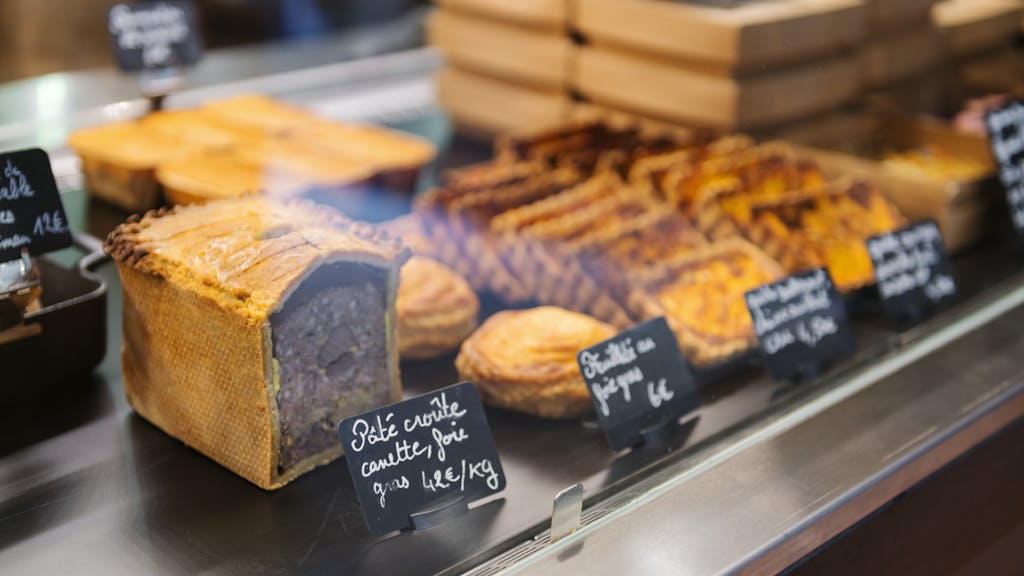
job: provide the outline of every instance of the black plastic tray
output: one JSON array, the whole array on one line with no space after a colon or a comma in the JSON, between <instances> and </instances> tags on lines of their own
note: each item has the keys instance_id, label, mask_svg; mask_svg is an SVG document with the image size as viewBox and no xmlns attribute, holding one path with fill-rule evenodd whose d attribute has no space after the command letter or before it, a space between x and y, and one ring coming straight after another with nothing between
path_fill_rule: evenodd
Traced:
<instances>
[{"instance_id":1,"label":"black plastic tray","mask_svg":"<svg viewBox=\"0 0 1024 576\"><path fill-rule=\"evenodd\" d=\"M30 395L37 395L62 386L76 378L89 373L103 358L106 352L106 300L107 288L104 282L92 273L92 268L106 258L99 240L84 234L75 234L74 239L75 247L85 253L75 267L66 267L45 255L39 259L42 287L42 307L37 311L27 314L18 335L0 345L0 403Z\"/></svg>"}]
</instances>

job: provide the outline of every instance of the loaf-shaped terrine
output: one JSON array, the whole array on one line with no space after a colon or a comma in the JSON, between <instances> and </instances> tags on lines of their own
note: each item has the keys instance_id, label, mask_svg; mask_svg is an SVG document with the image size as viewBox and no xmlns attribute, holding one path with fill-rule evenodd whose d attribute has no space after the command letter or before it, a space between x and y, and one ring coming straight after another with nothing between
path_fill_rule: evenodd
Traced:
<instances>
[{"instance_id":1,"label":"loaf-shaped terrine","mask_svg":"<svg viewBox=\"0 0 1024 576\"><path fill-rule=\"evenodd\" d=\"M144 418L262 488L276 489L301 474L343 454L335 429L340 419L400 399L395 311L399 267L410 254L400 241L367 224L351 222L331 210L303 201L286 202L252 196L151 212L142 217L133 217L112 232L104 246L118 264L123 286L123 378L128 401Z\"/></svg>"}]
</instances>

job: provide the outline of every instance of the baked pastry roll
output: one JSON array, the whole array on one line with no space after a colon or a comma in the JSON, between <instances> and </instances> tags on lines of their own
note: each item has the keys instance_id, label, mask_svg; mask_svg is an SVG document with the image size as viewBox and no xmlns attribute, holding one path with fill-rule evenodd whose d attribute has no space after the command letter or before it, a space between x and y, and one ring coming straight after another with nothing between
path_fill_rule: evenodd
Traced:
<instances>
[{"instance_id":1,"label":"baked pastry roll","mask_svg":"<svg viewBox=\"0 0 1024 576\"><path fill-rule=\"evenodd\" d=\"M898 229L906 220L876 187L860 182L837 186L828 186L793 192L780 199L760 200L733 190L710 190L703 203L707 220L720 220L715 226L721 229L732 226L791 273L815 267L827 267L838 290L846 292L872 284L874 280L874 270L865 243L869 237Z\"/></svg>"},{"instance_id":2,"label":"baked pastry roll","mask_svg":"<svg viewBox=\"0 0 1024 576\"><path fill-rule=\"evenodd\" d=\"M126 395L133 408L160 428L262 488L276 489L303 473L342 454L335 427L341 418L396 401L401 397L395 315L399 268L409 254L401 243L369 225L353 223L324 208L303 202L284 203L260 197L247 197L165 210L130 219L109 235L104 247L116 259L123 286L123 330L122 369Z\"/></svg>"},{"instance_id":3,"label":"baked pastry roll","mask_svg":"<svg viewBox=\"0 0 1024 576\"><path fill-rule=\"evenodd\" d=\"M474 382L486 404L548 418L576 418L593 410L589 394L575 359L579 351L609 338L617 332L614 328L593 318L556 307L546 306L527 310L499 312L485 321L476 332L465 341L455 362L461 378Z\"/></svg>"},{"instance_id":4,"label":"baked pastry roll","mask_svg":"<svg viewBox=\"0 0 1024 576\"><path fill-rule=\"evenodd\" d=\"M636 280L641 287L635 289L630 298L630 305L637 316L646 319L664 316L676 336L682 352L693 365L702 366L718 364L753 347L757 342L745 300L745 293L759 286L781 279L784 273L781 267L752 245L742 240L726 240L699 250L674 262L667 262L639 276Z\"/></svg>"},{"instance_id":5,"label":"baked pastry roll","mask_svg":"<svg viewBox=\"0 0 1024 576\"><path fill-rule=\"evenodd\" d=\"M432 358L455 350L478 325L479 301L467 282L448 267L432 259L415 255L401 268L401 280L397 301L398 333L400 355L403 360Z\"/></svg>"},{"instance_id":6,"label":"baked pastry roll","mask_svg":"<svg viewBox=\"0 0 1024 576\"><path fill-rule=\"evenodd\" d=\"M138 122L123 122L77 131L69 136L69 145L80 157L82 171L90 194L128 211L144 211L158 206L162 200L155 175L156 168L163 162L196 152L196 148L185 143L158 139Z\"/></svg>"},{"instance_id":7,"label":"baked pastry roll","mask_svg":"<svg viewBox=\"0 0 1024 576\"><path fill-rule=\"evenodd\" d=\"M435 247L437 257L465 277L478 290L488 289L502 296L506 301L514 303L528 300L533 292L523 284L523 279L514 274L500 257L491 223L495 217L508 211L545 199L577 184L581 179L579 173L571 169L559 169L527 176L533 169L533 165L523 164L523 168L509 171L497 168L491 176L477 166L473 172L454 177L462 183L430 191L418 198L414 207ZM501 181L502 185L492 188L476 188L483 182Z\"/></svg>"}]
</instances>

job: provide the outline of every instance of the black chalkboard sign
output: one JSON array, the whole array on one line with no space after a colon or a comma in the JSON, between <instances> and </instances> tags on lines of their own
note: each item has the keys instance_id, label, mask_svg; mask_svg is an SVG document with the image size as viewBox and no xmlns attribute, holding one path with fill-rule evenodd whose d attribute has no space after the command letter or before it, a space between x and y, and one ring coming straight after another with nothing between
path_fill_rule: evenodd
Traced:
<instances>
[{"instance_id":1,"label":"black chalkboard sign","mask_svg":"<svg viewBox=\"0 0 1024 576\"><path fill-rule=\"evenodd\" d=\"M997 110L987 113L986 120L991 146L999 168L1000 179L1006 191L1011 218L1018 232L1024 237L1024 101L1015 101Z\"/></svg>"},{"instance_id":2,"label":"black chalkboard sign","mask_svg":"<svg viewBox=\"0 0 1024 576\"><path fill-rule=\"evenodd\" d=\"M617 451L640 443L646 432L668 425L699 407L700 401L693 375L681 353L676 339L664 318L658 318L638 325L610 339L579 352L577 359L595 407L596 412L611 449Z\"/></svg>"},{"instance_id":3,"label":"black chalkboard sign","mask_svg":"<svg viewBox=\"0 0 1024 576\"><path fill-rule=\"evenodd\" d=\"M201 58L202 48L197 29L196 11L191 2L179 0L154 1L115 5L108 11L108 29L118 66L126 72L135 72L148 69L160 69L192 65Z\"/></svg>"},{"instance_id":4,"label":"black chalkboard sign","mask_svg":"<svg viewBox=\"0 0 1024 576\"><path fill-rule=\"evenodd\" d=\"M369 530L377 535L412 527L412 517L445 502L466 503L501 491L505 488L506 480L479 395L474 385L466 382L343 420L338 427L349 467Z\"/></svg>"},{"instance_id":5,"label":"black chalkboard sign","mask_svg":"<svg viewBox=\"0 0 1024 576\"><path fill-rule=\"evenodd\" d=\"M872 237L867 240L866 245L874 267L876 285L888 314L898 321L919 321L929 312L956 295L956 286L938 226L932 221L915 224L897 231Z\"/></svg>"},{"instance_id":6,"label":"black chalkboard sign","mask_svg":"<svg viewBox=\"0 0 1024 576\"><path fill-rule=\"evenodd\" d=\"M818 375L828 364L848 356L854 352L854 344L844 303L835 289L827 270L819 268L790 276L780 281L746 292L746 303L771 377L778 380L798 380Z\"/></svg>"},{"instance_id":7,"label":"black chalkboard sign","mask_svg":"<svg viewBox=\"0 0 1024 576\"><path fill-rule=\"evenodd\" d=\"M0 262L17 259L24 248L34 255L45 253L70 246L72 242L69 226L47 154L42 149L29 149L0 155Z\"/></svg>"}]
</instances>

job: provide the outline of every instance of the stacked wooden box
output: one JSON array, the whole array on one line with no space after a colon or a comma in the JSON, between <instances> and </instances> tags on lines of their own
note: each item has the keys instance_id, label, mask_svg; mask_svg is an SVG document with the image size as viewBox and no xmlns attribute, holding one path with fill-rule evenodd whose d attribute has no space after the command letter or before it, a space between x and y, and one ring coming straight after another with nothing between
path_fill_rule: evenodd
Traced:
<instances>
[{"instance_id":1,"label":"stacked wooden box","mask_svg":"<svg viewBox=\"0 0 1024 576\"><path fill-rule=\"evenodd\" d=\"M1024 67L1019 52L1013 49L1014 40L1020 33L1021 19L1024 14L1024 3L1020 0L945 0L934 7L933 20L942 33L952 68L961 84L975 95L987 93L1016 92L1020 95L1022 79L1020 73Z\"/></svg>"},{"instance_id":2,"label":"stacked wooden box","mask_svg":"<svg viewBox=\"0 0 1024 576\"><path fill-rule=\"evenodd\" d=\"M1023 0L436 0L439 5L428 26L429 40L443 52L450 64L439 76L440 99L459 124L492 132L543 125L574 117L595 106L687 126L771 136L791 131L836 134L836 117L848 111L846 104L865 102L915 113L944 113L954 106L948 65L951 57L965 74L1000 76L990 63L1018 59L1019 55L1000 54L1019 32Z\"/></svg>"},{"instance_id":3,"label":"stacked wooden box","mask_svg":"<svg viewBox=\"0 0 1024 576\"><path fill-rule=\"evenodd\" d=\"M431 16L427 25L428 41L444 53L448 65L437 77L439 98L456 122L464 127L490 133L549 124L565 119L569 112L568 79L571 52L574 48L568 32L568 13L566 0L436 0L439 7Z\"/></svg>"},{"instance_id":4,"label":"stacked wooden box","mask_svg":"<svg viewBox=\"0 0 1024 576\"><path fill-rule=\"evenodd\" d=\"M863 34L863 14L860 0L775 0L720 7L705 4L641 0L573 0L573 25L588 43L580 49L572 76L572 87L588 101L685 124L727 130L750 131L795 120L836 108L857 95L860 87L859 60L847 50L859 42Z\"/></svg>"},{"instance_id":5,"label":"stacked wooden box","mask_svg":"<svg viewBox=\"0 0 1024 576\"><path fill-rule=\"evenodd\" d=\"M429 40L444 53L450 65L439 77L440 99L459 123L492 130L529 125L564 115L574 100L592 103L681 124L725 130L754 130L830 111L859 95L862 63L854 50L865 32L862 0L761 0L728 7L658 0L440 0L428 27Z\"/></svg>"},{"instance_id":6,"label":"stacked wooden box","mask_svg":"<svg viewBox=\"0 0 1024 576\"><path fill-rule=\"evenodd\" d=\"M943 61L943 48L942 39L936 27L932 24L931 11L937 0L865 0L868 31L863 47L866 87L873 88L888 86L898 82L917 79L933 71Z\"/></svg>"}]
</instances>

